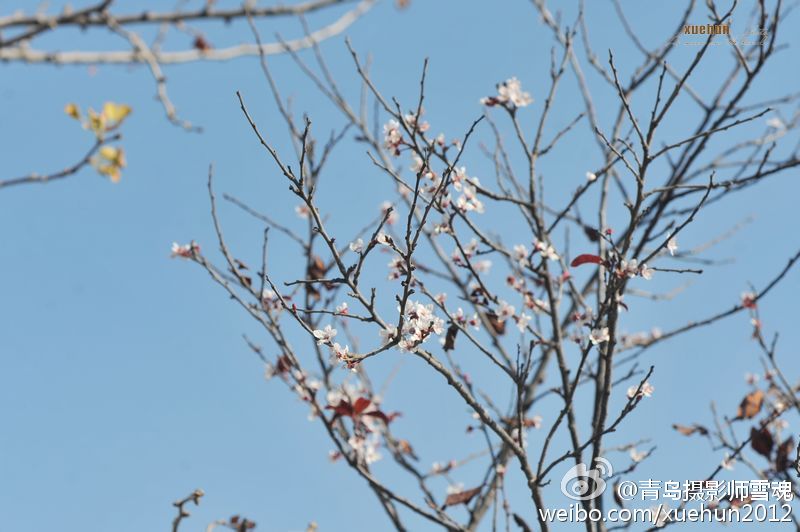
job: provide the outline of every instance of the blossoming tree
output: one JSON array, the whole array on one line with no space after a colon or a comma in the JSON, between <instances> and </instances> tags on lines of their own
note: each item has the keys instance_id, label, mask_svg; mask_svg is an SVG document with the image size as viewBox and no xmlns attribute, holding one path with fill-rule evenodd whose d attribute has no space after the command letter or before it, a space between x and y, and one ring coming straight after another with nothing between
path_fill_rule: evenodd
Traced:
<instances>
[{"instance_id":1,"label":"blossoming tree","mask_svg":"<svg viewBox=\"0 0 800 532\"><path fill-rule=\"evenodd\" d=\"M479 102L478 117L466 132L436 134L424 115L427 63L423 66L417 101L399 102L384 95L356 49L350 47L355 73L373 107L348 100L316 46L316 69L295 55L298 66L343 117L374 166L396 189L396 196L382 203L380 216L357 234L334 234L319 203L318 189L329 153L347 142L345 135L332 136L321 151L309 119L296 120L282 99L270 67L262 63L296 152L280 153L249 111L244 95L239 95L243 116L274 165L275 188L287 185L307 228L304 236L234 197L229 200L265 223L259 266L248 268L224 238L210 171L208 185L222 263L217 263L196 243L173 246L173 254L197 264L265 330L270 347L247 341L265 365L267 378L282 384L310 409L310 418L322 426L331 443L330 459L343 462L370 487L394 528L405 531L404 517L412 514L447 530L495 529L499 519L525 530L550 528L540 512L557 493L559 470L570 464L593 464L612 448L630 450L630 466L614 478L629 474L652 452L637 450L637 438L624 432L626 421L656 391L651 381L659 365L641 365L651 347L737 314L751 313L755 339L764 351L766 388L755 387L744 399L736 417L718 418L715 427L674 425L683 435L702 434L724 453L718 468L696 474L711 483L721 470L753 451L768 459L768 468L752 466L760 478L788 480L795 492L793 439L781 437L781 418L800 407L796 387L780 370L775 343L767 341L758 317L759 305L800 259L799 251L763 279L761 286L678 328L625 335L622 324L631 305L626 295L647 295L647 283L656 276L694 276L702 280L705 271L692 267L710 245L683 250L680 236L708 206L800 165L796 150L776 149L796 125L797 116L781 113L797 96L783 96L756 105L742 104L752 85L777 50L776 38L785 7L759 3L755 15L767 37L754 47L728 42L734 52L729 78L721 79L710 97L695 90L691 81L718 37L703 38L686 70L674 69L667 61L677 45L673 36L650 50L629 33L644 57L637 69L618 64L611 52L604 63L592 50L582 17L569 28L553 16L542 0L533 2L555 42L548 93L536 101L515 77L505 80ZM481 436L484 448L475 455L425 467L424 441L409 442L392 427L403 408L402 397L388 401L371 380L371 363L388 356L417 358L475 418L467 431ZM549 202L538 164L579 127L590 128L600 157L565 203ZM299 245L303 276L279 280L270 273L272 236L279 232ZM571 71L583 97L573 118L551 113L562 80ZM432 482L477 459L485 471L470 486L451 485L445 493L432 487ZM391 459L417 486L416 494L397 489L374 474L374 462ZM680 100L692 100L699 116L676 139L662 132ZM612 125L602 126L592 97L609 90L618 100ZM471 174L463 162L481 151L493 161L496 172L488 181ZM732 17L709 2L706 12L691 3L681 18L679 28L700 11L718 25ZM529 506L512 506L505 497L508 482L517 482L529 493ZM527 238L508 242L502 223L512 215L527 231ZM614 496L611 490L604 496L580 502L585 510L608 508ZM605 83L590 87L584 75L583 55ZM716 506L738 506L749 502L732 496L713 501ZM607 220L621 208L628 220L613 228ZM494 147L476 146L473 136L488 133ZM729 129L747 135L740 143L723 141ZM737 419L754 421L751 431L740 435ZM499 375L506 386L501 394L488 375ZM389 282L364 282L371 271ZM586 522L586 530L605 530L605 524ZM531 446L527 434L533 430L542 433ZM657 528L672 523L659 515ZM372 121L384 123L381 134Z\"/></svg>"}]
</instances>

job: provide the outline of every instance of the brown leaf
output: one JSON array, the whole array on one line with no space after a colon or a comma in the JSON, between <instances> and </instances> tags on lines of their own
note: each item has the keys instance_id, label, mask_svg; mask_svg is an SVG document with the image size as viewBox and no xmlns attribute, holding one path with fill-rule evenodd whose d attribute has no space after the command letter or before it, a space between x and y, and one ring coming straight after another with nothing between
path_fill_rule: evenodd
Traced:
<instances>
[{"instance_id":1,"label":"brown leaf","mask_svg":"<svg viewBox=\"0 0 800 532\"><path fill-rule=\"evenodd\" d=\"M760 411L763 403L764 393L762 390L756 390L745 396L739 406L736 419L750 419L756 416Z\"/></svg>"},{"instance_id":2,"label":"brown leaf","mask_svg":"<svg viewBox=\"0 0 800 532\"><path fill-rule=\"evenodd\" d=\"M477 487L475 488L448 495L444 503L443 507L454 506L460 504L467 504L481 491L481 487Z\"/></svg>"},{"instance_id":3,"label":"brown leaf","mask_svg":"<svg viewBox=\"0 0 800 532\"><path fill-rule=\"evenodd\" d=\"M308 279L319 279L324 277L326 272L325 264L320 257L316 255L312 257L308 267L307 273Z\"/></svg>"},{"instance_id":4,"label":"brown leaf","mask_svg":"<svg viewBox=\"0 0 800 532\"><path fill-rule=\"evenodd\" d=\"M673 424L672 427L681 434L686 436L690 436L696 433L698 433L703 436L708 435L708 430L704 426L696 424L689 426L677 424Z\"/></svg>"},{"instance_id":5,"label":"brown leaf","mask_svg":"<svg viewBox=\"0 0 800 532\"><path fill-rule=\"evenodd\" d=\"M769 459L774 444L774 440L772 435L767 428L756 429L754 426L751 430L751 446L754 451Z\"/></svg>"},{"instance_id":6,"label":"brown leaf","mask_svg":"<svg viewBox=\"0 0 800 532\"><path fill-rule=\"evenodd\" d=\"M446 352L447 351L454 349L455 340L459 329L457 325L452 324L448 327L443 348Z\"/></svg>"},{"instance_id":7,"label":"brown leaf","mask_svg":"<svg viewBox=\"0 0 800 532\"><path fill-rule=\"evenodd\" d=\"M201 34L195 37L193 43L193 47L197 50L204 52L209 51L212 47L208 41Z\"/></svg>"},{"instance_id":8,"label":"brown leaf","mask_svg":"<svg viewBox=\"0 0 800 532\"><path fill-rule=\"evenodd\" d=\"M416 460L419 460L408 440L402 439L397 442L398 449L401 453L407 455Z\"/></svg>"},{"instance_id":9,"label":"brown leaf","mask_svg":"<svg viewBox=\"0 0 800 532\"><path fill-rule=\"evenodd\" d=\"M790 468L794 462L790 457L794 449L794 444L793 439L791 436L782 443L779 446L776 453L775 464L775 470L778 472L782 472Z\"/></svg>"},{"instance_id":10,"label":"brown leaf","mask_svg":"<svg viewBox=\"0 0 800 532\"><path fill-rule=\"evenodd\" d=\"M619 491L620 481L616 481L613 486L613 496L615 501L620 508L625 508L624 500L623 500L621 495Z\"/></svg>"},{"instance_id":11,"label":"brown leaf","mask_svg":"<svg viewBox=\"0 0 800 532\"><path fill-rule=\"evenodd\" d=\"M514 523L524 532L532 532L532 530L522 517L515 513L513 515Z\"/></svg>"},{"instance_id":12,"label":"brown leaf","mask_svg":"<svg viewBox=\"0 0 800 532\"><path fill-rule=\"evenodd\" d=\"M501 321L497 315L493 311L486 314L486 317L488 321L495 333L499 335L503 335L506 329L506 325L504 320Z\"/></svg>"},{"instance_id":13,"label":"brown leaf","mask_svg":"<svg viewBox=\"0 0 800 532\"><path fill-rule=\"evenodd\" d=\"M584 233L591 242L595 242L599 241L600 237L600 233L594 228L584 224L583 229Z\"/></svg>"}]
</instances>

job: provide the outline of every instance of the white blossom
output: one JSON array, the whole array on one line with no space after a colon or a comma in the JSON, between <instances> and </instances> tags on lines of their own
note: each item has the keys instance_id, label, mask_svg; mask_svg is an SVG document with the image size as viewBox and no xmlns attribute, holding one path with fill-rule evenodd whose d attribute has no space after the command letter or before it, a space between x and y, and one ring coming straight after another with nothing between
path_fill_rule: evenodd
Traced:
<instances>
[{"instance_id":1,"label":"white blossom","mask_svg":"<svg viewBox=\"0 0 800 532\"><path fill-rule=\"evenodd\" d=\"M648 381L641 384L641 389L635 385L628 388L627 393L627 398L632 399L638 395L639 398L646 397L651 397L655 389Z\"/></svg>"},{"instance_id":2,"label":"white blossom","mask_svg":"<svg viewBox=\"0 0 800 532\"><path fill-rule=\"evenodd\" d=\"M387 122L384 126L384 147L392 151L394 155L399 155L399 147L403 141L402 134L400 131L400 125L397 121L392 119Z\"/></svg>"},{"instance_id":3,"label":"white blossom","mask_svg":"<svg viewBox=\"0 0 800 532\"><path fill-rule=\"evenodd\" d=\"M544 242L538 240L534 242L534 247L540 254L542 258L547 259L554 260L558 260L559 257L554 247Z\"/></svg>"},{"instance_id":4,"label":"white blossom","mask_svg":"<svg viewBox=\"0 0 800 532\"><path fill-rule=\"evenodd\" d=\"M593 345L597 345L603 342L607 342L610 339L608 327L604 327L602 328L596 328L591 331L590 336L590 340Z\"/></svg>"},{"instance_id":5,"label":"white blossom","mask_svg":"<svg viewBox=\"0 0 800 532\"><path fill-rule=\"evenodd\" d=\"M309 215L309 209L307 205L305 204L299 204L301 205L297 205L294 209L297 216L302 219L307 219Z\"/></svg>"},{"instance_id":6,"label":"white blossom","mask_svg":"<svg viewBox=\"0 0 800 532\"><path fill-rule=\"evenodd\" d=\"M640 275L645 279L648 280L652 279L654 271L654 270L650 268L645 264L643 263L639 271Z\"/></svg>"},{"instance_id":7,"label":"white blossom","mask_svg":"<svg viewBox=\"0 0 800 532\"><path fill-rule=\"evenodd\" d=\"M524 107L530 105L533 100L530 94L522 90L521 83L516 77L513 77L497 85L497 95L483 98L480 101L483 105L492 106L499 104L513 108Z\"/></svg>"},{"instance_id":8,"label":"white blossom","mask_svg":"<svg viewBox=\"0 0 800 532\"><path fill-rule=\"evenodd\" d=\"M354 252L356 253L360 253L362 252L364 248L364 244L363 239L359 238L353 242L352 241L349 245L349 249Z\"/></svg>"},{"instance_id":9,"label":"white blossom","mask_svg":"<svg viewBox=\"0 0 800 532\"><path fill-rule=\"evenodd\" d=\"M332 339L336 336L337 330L332 328L330 325L326 325L324 329L318 329L313 331L313 335L317 340L317 344L321 345L330 343Z\"/></svg>"},{"instance_id":10,"label":"white blossom","mask_svg":"<svg viewBox=\"0 0 800 532\"><path fill-rule=\"evenodd\" d=\"M678 248L678 246L676 237L671 237L668 241L666 246L670 254L670 255L674 256L675 252Z\"/></svg>"}]
</instances>

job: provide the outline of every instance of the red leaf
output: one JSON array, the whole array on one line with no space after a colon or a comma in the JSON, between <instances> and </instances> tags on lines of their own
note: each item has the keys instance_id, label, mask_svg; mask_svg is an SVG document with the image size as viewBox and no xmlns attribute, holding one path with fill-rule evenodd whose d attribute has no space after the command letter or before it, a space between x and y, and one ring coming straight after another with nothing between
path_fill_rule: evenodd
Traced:
<instances>
[{"instance_id":1,"label":"red leaf","mask_svg":"<svg viewBox=\"0 0 800 532\"><path fill-rule=\"evenodd\" d=\"M604 262L602 258L596 255L590 254L581 254L576 257L571 263L571 267L576 267L588 263L599 264L603 264Z\"/></svg>"},{"instance_id":2,"label":"red leaf","mask_svg":"<svg viewBox=\"0 0 800 532\"><path fill-rule=\"evenodd\" d=\"M353 408L356 415L363 413L366 408L371 404L371 400L364 397L359 397L355 402Z\"/></svg>"}]
</instances>

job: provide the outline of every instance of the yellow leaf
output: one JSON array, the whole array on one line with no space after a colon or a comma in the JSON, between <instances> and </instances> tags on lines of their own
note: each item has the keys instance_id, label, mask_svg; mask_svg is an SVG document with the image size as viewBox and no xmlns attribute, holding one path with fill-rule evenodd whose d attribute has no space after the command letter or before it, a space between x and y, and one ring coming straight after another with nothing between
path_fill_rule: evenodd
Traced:
<instances>
[{"instance_id":1,"label":"yellow leaf","mask_svg":"<svg viewBox=\"0 0 800 532\"><path fill-rule=\"evenodd\" d=\"M64 111L67 115L76 120L80 120L80 111L76 104L72 103L68 103L65 107Z\"/></svg>"},{"instance_id":2,"label":"yellow leaf","mask_svg":"<svg viewBox=\"0 0 800 532\"><path fill-rule=\"evenodd\" d=\"M105 116L96 112L90 108L88 110L88 121L84 127L87 127L96 134L98 138L102 136L106 129L106 125Z\"/></svg>"},{"instance_id":3,"label":"yellow leaf","mask_svg":"<svg viewBox=\"0 0 800 532\"><path fill-rule=\"evenodd\" d=\"M112 146L102 146L99 151L100 155L105 159L111 164L120 167L124 167L126 163L123 149Z\"/></svg>"},{"instance_id":4,"label":"yellow leaf","mask_svg":"<svg viewBox=\"0 0 800 532\"><path fill-rule=\"evenodd\" d=\"M104 146L100 148L97 157L93 158L92 164L100 174L109 177L114 184L119 181L121 177L121 169L127 166L123 149L112 146Z\"/></svg>"},{"instance_id":5,"label":"yellow leaf","mask_svg":"<svg viewBox=\"0 0 800 532\"><path fill-rule=\"evenodd\" d=\"M110 102L105 102L103 109L102 114L106 120L109 128L114 127L120 124L132 111L131 107L127 105Z\"/></svg>"}]
</instances>

